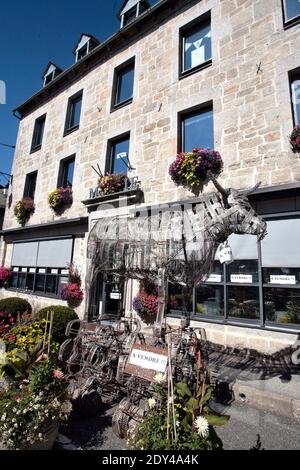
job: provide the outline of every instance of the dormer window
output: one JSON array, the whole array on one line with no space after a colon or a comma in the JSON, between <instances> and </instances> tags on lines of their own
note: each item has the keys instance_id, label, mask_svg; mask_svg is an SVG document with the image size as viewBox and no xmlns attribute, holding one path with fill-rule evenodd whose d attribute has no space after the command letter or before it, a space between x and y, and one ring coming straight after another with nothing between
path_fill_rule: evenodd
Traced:
<instances>
[{"instance_id":1,"label":"dormer window","mask_svg":"<svg viewBox=\"0 0 300 470\"><path fill-rule=\"evenodd\" d=\"M42 78L43 80L43 85L44 87L51 83L61 72L62 74L62 69L57 66L51 62L49 62L45 71Z\"/></svg>"},{"instance_id":2,"label":"dormer window","mask_svg":"<svg viewBox=\"0 0 300 470\"><path fill-rule=\"evenodd\" d=\"M76 62L80 61L82 59L90 53L94 48L100 44L98 40L94 37L90 35L84 34L82 34L78 43L74 51L72 52L74 53L76 58Z\"/></svg>"},{"instance_id":3,"label":"dormer window","mask_svg":"<svg viewBox=\"0 0 300 470\"><path fill-rule=\"evenodd\" d=\"M143 13L150 8L150 4L149 4L148 0L128 0L123 3L123 6L119 12L119 16L121 20L121 28L126 26L136 19L138 17Z\"/></svg>"}]
</instances>

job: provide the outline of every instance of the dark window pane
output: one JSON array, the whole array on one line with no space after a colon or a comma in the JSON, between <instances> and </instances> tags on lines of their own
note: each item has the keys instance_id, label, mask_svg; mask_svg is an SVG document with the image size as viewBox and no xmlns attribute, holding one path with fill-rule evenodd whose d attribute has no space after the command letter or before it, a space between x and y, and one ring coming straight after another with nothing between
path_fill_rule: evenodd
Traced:
<instances>
[{"instance_id":1,"label":"dark window pane","mask_svg":"<svg viewBox=\"0 0 300 470\"><path fill-rule=\"evenodd\" d=\"M124 26L128 24L136 19L137 12L137 8L136 7L132 9L125 13L124 18Z\"/></svg>"},{"instance_id":2,"label":"dark window pane","mask_svg":"<svg viewBox=\"0 0 300 470\"><path fill-rule=\"evenodd\" d=\"M188 291L184 299L184 295L183 288L179 286L176 286L170 283L168 287L168 313L180 313L180 314L194 311L193 310L193 295L192 291Z\"/></svg>"},{"instance_id":3,"label":"dark window pane","mask_svg":"<svg viewBox=\"0 0 300 470\"><path fill-rule=\"evenodd\" d=\"M32 150L37 149L37 148L41 147L43 139L45 124L45 116L43 116L43 117L36 120L34 130L32 145Z\"/></svg>"},{"instance_id":4,"label":"dark window pane","mask_svg":"<svg viewBox=\"0 0 300 470\"><path fill-rule=\"evenodd\" d=\"M65 276L60 276L58 282L58 294L60 295L62 289L67 285L68 281L68 277L67 275Z\"/></svg>"},{"instance_id":5,"label":"dark window pane","mask_svg":"<svg viewBox=\"0 0 300 470\"><path fill-rule=\"evenodd\" d=\"M300 4L299 0L284 0L285 17L285 21L288 21L300 15Z\"/></svg>"},{"instance_id":6,"label":"dark window pane","mask_svg":"<svg viewBox=\"0 0 300 470\"><path fill-rule=\"evenodd\" d=\"M197 27L184 34L183 40L184 66L183 64L184 71L194 68L209 60L212 56L211 43L211 27L210 22L205 24L197 26Z\"/></svg>"},{"instance_id":7,"label":"dark window pane","mask_svg":"<svg viewBox=\"0 0 300 470\"><path fill-rule=\"evenodd\" d=\"M300 324L300 289L280 288L265 288L264 291L265 313L266 321L288 324Z\"/></svg>"},{"instance_id":8,"label":"dark window pane","mask_svg":"<svg viewBox=\"0 0 300 470\"><path fill-rule=\"evenodd\" d=\"M24 193L24 197L29 197L33 199L34 199L35 194L37 175L37 171L26 176L25 188Z\"/></svg>"},{"instance_id":9,"label":"dark window pane","mask_svg":"<svg viewBox=\"0 0 300 470\"><path fill-rule=\"evenodd\" d=\"M45 77L45 86L49 84L54 78L54 72L53 72L49 74Z\"/></svg>"},{"instance_id":10,"label":"dark window pane","mask_svg":"<svg viewBox=\"0 0 300 470\"><path fill-rule=\"evenodd\" d=\"M45 292L45 274L37 274L36 277L35 287L35 291L40 292Z\"/></svg>"},{"instance_id":11,"label":"dark window pane","mask_svg":"<svg viewBox=\"0 0 300 470\"><path fill-rule=\"evenodd\" d=\"M25 289L26 287L26 273L22 272L19 272L18 279L17 287L20 289Z\"/></svg>"},{"instance_id":12,"label":"dark window pane","mask_svg":"<svg viewBox=\"0 0 300 470\"><path fill-rule=\"evenodd\" d=\"M207 110L205 111L199 112L191 114L183 118L182 124L183 126L183 151L186 152L192 151L193 148L214 148L214 137L213 114L213 110Z\"/></svg>"},{"instance_id":13,"label":"dark window pane","mask_svg":"<svg viewBox=\"0 0 300 470\"><path fill-rule=\"evenodd\" d=\"M88 51L88 41L77 53L77 59L78 61L87 55Z\"/></svg>"},{"instance_id":14,"label":"dark window pane","mask_svg":"<svg viewBox=\"0 0 300 470\"><path fill-rule=\"evenodd\" d=\"M228 266L227 273L227 282L246 284L250 284L255 283L259 281L258 276L258 260L237 260L232 263Z\"/></svg>"},{"instance_id":15,"label":"dark window pane","mask_svg":"<svg viewBox=\"0 0 300 470\"><path fill-rule=\"evenodd\" d=\"M72 187L73 182L74 168L75 163L75 159L74 159L67 161L65 164L64 172L63 187Z\"/></svg>"},{"instance_id":16,"label":"dark window pane","mask_svg":"<svg viewBox=\"0 0 300 470\"><path fill-rule=\"evenodd\" d=\"M129 143L129 137L124 139L117 142L113 143L112 148L112 153L111 170L109 170L113 173L122 173L127 174L128 172L128 165Z\"/></svg>"},{"instance_id":17,"label":"dark window pane","mask_svg":"<svg viewBox=\"0 0 300 470\"><path fill-rule=\"evenodd\" d=\"M35 290L34 289L34 277L35 277L34 273L29 273L27 274L26 285L26 289L30 290L31 291Z\"/></svg>"},{"instance_id":18,"label":"dark window pane","mask_svg":"<svg viewBox=\"0 0 300 470\"><path fill-rule=\"evenodd\" d=\"M80 94L75 97L69 99L69 100L66 123L66 128L65 130L67 131L79 126L80 120L82 101L82 94Z\"/></svg>"},{"instance_id":19,"label":"dark window pane","mask_svg":"<svg viewBox=\"0 0 300 470\"><path fill-rule=\"evenodd\" d=\"M72 103L72 107L70 121L70 127L73 127L79 125L80 119L81 109L81 105L82 101L81 98L82 97L78 98Z\"/></svg>"},{"instance_id":20,"label":"dark window pane","mask_svg":"<svg viewBox=\"0 0 300 470\"><path fill-rule=\"evenodd\" d=\"M17 283L18 273L17 271L13 271L11 275L10 279L9 283L10 281L10 287L17 288Z\"/></svg>"},{"instance_id":21,"label":"dark window pane","mask_svg":"<svg viewBox=\"0 0 300 470\"><path fill-rule=\"evenodd\" d=\"M121 313L123 296L123 284L118 276L112 275L108 275L105 290L106 294L105 305L105 309L104 313L116 316Z\"/></svg>"},{"instance_id":22,"label":"dark window pane","mask_svg":"<svg viewBox=\"0 0 300 470\"><path fill-rule=\"evenodd\" d=\"M224 289L223 285L218 286L214 285L204 285L196 289L196 314L199 315L206 314L204 315L223 316L224 314Z\"/></svg>"},{"instance_id":23,"label":"dark window pane","mask_svg":"<svg viewBox=\"0 0 300 470\"><path fill-rule=\"evenodd\" d=\"M296 79L291 82L292 91L292 99L294 111L294 113L295 122L298 126L300 123L300 79Z\"/></svg>"},{"instance_id":24,"label":"dark window pane","mask_svg":"<svg viewBox=\"0 0 300 470\"><path fill-rule=\"evenodd\" d=\"M56 294L57 282L57 276L55 275L47 275L46 277L46 281L45 292L48 293L52 294Z\"/></svg>"},{"instance_id":25,"label":"dark window pane","mask_svg":"<svg viewBox=\"0 0 300 470\"><path fill-rule=\"evenodd\" d=\"M259 319L260 315L259 300L259 289L255 287L235 286L229 286L228 289L228 312L230 317L233 317L249 319Z\"/></svg>"},{"instance_id":26,"label":"dark window pane","mask_svg":"<svg viewBox=\"0 0 300 470\"><path fill-rule=\"evenodd\" d=\"M117 88L116 105L124 102L131 98L132 98L133 94L134 76L134 66L133 64L128 67L119 71L118 73L117 84Z\"/></svg>"}]
</instances>

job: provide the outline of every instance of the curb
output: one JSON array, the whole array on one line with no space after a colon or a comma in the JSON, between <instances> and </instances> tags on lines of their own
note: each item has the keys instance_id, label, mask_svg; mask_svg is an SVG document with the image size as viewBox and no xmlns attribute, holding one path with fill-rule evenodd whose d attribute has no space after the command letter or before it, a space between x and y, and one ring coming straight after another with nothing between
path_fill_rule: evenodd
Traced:
<instances>
[{"instance_id":1,"label":"curb","mask_svg":"<svg viewBox=\"0 0 300 470\"><path fill-rule=\"evenodd\" d=\"M238 383L232 384L232 389L236 403L245 404L265 411L295 419L300 421L300 400L267 391L260 390L257 388Z\"/></svg>"}]
</instances>

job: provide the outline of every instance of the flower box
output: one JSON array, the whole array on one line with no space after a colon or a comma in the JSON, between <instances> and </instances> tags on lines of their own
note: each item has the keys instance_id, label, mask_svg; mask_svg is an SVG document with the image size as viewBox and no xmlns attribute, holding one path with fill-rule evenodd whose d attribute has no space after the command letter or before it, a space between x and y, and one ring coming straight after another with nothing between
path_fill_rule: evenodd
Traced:
<instances>
[{"instance_id":1,"label":"flower box","mask_svg":"<svg viewBox=\"0 0 300 470\"><path fill-rule=\"evenodd\" d=\"M55 213L59 214L72 205L73 201L73 192L71 187L66 187L68 188L58 188L51 192L48 197L48 201L51 208Z\"/></svg>"},{"instance_id":2,"label":"flower box","mask_svg":"<svg viewBox=\"0 0 300 470\"><path fill-rule=\"evenodd\" d=\"M300 126L297 125L293 130L290 136L290 142L293 152L296 153L300 152Z\"/></svg>"},{"instance_id":3,"label":"flower box","mask_svg":"<svg viewBox=\"0 0 300 470\"><path fill-rule=\"evenodd\" d=\"M23 226L25 225L28 220L35 209L35 205L33 199L28 197L26 197L16 203L14 210L14 213L19 224Z\"/></svg>"}]
</instances>

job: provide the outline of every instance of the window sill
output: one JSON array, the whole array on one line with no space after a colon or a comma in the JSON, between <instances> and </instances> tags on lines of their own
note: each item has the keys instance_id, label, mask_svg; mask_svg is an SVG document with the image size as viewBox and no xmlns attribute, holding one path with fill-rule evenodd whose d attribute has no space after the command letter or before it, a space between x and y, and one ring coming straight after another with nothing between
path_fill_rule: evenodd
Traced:
<instances>
[{"instance_id":1,"label":"window sill","mask_svg":"<svg viewBox=\"0 0 300 470\"><path fill-rule=\"evenodd\" d=\"M295 26L299 24L300 24L300 14L299 16L284 23L284 30L286 30Z\"/></svg>"},{"instance_id":2,"label":"window sill","mask_svg":"<svg viewBox=\"0 0 300 470\"><path fill-rule=\"evenodd\" d=\"M129 98L129 99L125 101L115 105L112 107L111 108L111 113L120 109L132 103L133 102L133 98Z\"/></svg>"},{"instance_id":3,"label":"window sill","mask_svg":"<svg viewBox=\"0 0 300 470\"><path fill-rule=\"evenodd\" d=\"M54 294L46 293L42 293L21 289L10 287L5 289L5 290L12 292L13 292L26 295L30 297L31 296L46 298L49 298L58 300L62 302L67 302L63 300L58 296Z\"/></svg>"},{"instance_id":4,"label":"window sill","mask_svg":"<svg viewBox=\"0 0 300 470\"><path fill-rule=\"evenodd\" d=\"M198 66L193 68L179 73L179 80L183 79L194 74L211 66L212 66L212 59L209 59L209 60Z\"/></svg>"},{"instance_id":5,"label":"window sill","mask_svg":"<svg viewBox=\"0 0 300 470\"><path fill-rule=\"evenodd\" d=\"M79 125L78 125L76 126L75 126L71 128L64 131L64 133L63 137L67 136L67 135L71 134L79 129Z\"/></svg>"},{"instance_id":6,"label":"window sill","mask_svg":"<svg viewBox=\"0 0 300 470\"><path fill-rule=\"evenodd\" d=\"M40 149L41 151L42 145L39 145L39 146L32 148L31 147L30 154L32 154L38 152Z\"/></svg>"}]
</instances>

